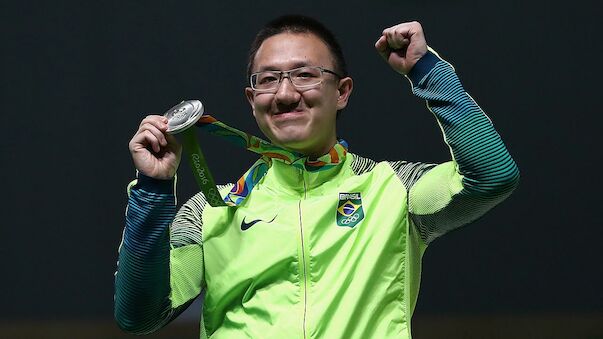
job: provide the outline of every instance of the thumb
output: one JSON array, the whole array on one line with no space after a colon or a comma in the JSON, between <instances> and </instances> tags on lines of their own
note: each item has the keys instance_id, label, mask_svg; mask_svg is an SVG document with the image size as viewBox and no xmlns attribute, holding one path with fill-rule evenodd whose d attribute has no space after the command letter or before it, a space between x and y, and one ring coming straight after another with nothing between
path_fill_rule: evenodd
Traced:
<instances>
[{"instance_id":1,"label":"thumb","mask_svg":"<svg viewBox=\"0 0 603 339\"><path fill-rule=\"evenodd\" d=\"M382 35L377 41L375 44L375 47L378 53L386 60L388 59L390 52L391 54L391 50L389 47L386 36Z\"/></svg>"}]
</instances>

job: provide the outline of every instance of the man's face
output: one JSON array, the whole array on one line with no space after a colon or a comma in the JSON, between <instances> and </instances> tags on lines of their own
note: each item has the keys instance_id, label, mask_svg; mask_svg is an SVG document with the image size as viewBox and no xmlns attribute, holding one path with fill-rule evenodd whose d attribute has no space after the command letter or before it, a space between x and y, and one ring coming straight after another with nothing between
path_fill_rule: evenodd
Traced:
<instances>
[{"instance_id":1,"label":"man's face","mask_svg":"<svg viewBox=\"0 0 603 339\"><path fill-rule=\"evenodd\" d=\"M260 129L274 144L312 156L324 155L336 143L336 112L347 105L347 100L352 88L352 82L350 78L339 79L334 75L324 72L322 83L315 88L297 90L287 77L282 80L276 93L264 93L254 92L249 86L245 91L257 123ZM257 51L253 65L252 73L267 70L285 71L304 66L319 66L332 70L334 65L332 56L326 44L313 34L281 33L265 40Z\"/></svg>"}]
</instances>

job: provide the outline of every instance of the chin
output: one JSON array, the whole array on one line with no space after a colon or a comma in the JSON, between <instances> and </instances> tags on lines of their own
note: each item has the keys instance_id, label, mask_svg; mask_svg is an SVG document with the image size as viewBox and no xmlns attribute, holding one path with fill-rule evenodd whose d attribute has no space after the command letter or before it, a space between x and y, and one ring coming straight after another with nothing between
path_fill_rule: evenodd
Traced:
<instances>
[{"instance_id":1,"label":"chin","mask_svg":"<svg viewBox=\"0 0 603 339\"><path fill-rule=\"evenodd\" d=\"M289 145L293 146L306 144L312 139L310 133L304 130L300 130L299 128L284 128L276 131L276 133L272 133L271 138L273 142L284 146Z\"/></svg>"}]
</instances>

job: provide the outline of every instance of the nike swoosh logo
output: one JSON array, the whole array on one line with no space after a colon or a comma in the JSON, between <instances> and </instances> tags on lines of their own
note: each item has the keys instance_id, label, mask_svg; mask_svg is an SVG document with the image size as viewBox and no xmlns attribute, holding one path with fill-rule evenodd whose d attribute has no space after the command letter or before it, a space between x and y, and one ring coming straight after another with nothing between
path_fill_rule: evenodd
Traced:
<instances>
[{"instance_id":1,"label":"nike swoosh logo","mask_svg":"<svg viewBox=\"0 0 603 339\"><path fill-rule=\"evenodd\" d=\"M268 221L265 221L260 219L254 220L250 222L249 223L245 222L245 217L243 220L241 224L241 230L244 231L248 229L252 226L259 222L261 222L270 223L274 221L276 217L276 214L275 216L272 220Z\"/></svg>"}]
</instances>

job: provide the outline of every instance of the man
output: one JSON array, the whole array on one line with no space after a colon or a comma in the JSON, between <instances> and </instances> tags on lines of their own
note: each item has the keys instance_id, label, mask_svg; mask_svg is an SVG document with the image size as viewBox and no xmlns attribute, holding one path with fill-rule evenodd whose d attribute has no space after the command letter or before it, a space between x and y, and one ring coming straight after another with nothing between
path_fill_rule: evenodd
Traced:
<instances>
[{"instance_id":1,"label":"man","mask_svg":"<svg viewBox=\"0 0 603 339\"><path fill-rule=\"evenodd\" d=\"M222 338L411 338L410 322L418 294L421 257L429 243L446 232L475 219L509 195L518 183L518 170L488 118L460 85L452 67L428 48L419 22L404 23L385 29L374 46L391 68L410 79L414 95L426 100L443 131L454 160L438 165L402 161L378 162L347 152L347 144L335 137L337 112L346 107L354 83L348 75L341 50L330 32L314 20L294 15L275 19L259 32L252 46L248 70L251 86L244 90L260 129L275 144L290 154L303 156L291 163L276 159L265 159L269 168L253 178L245 175L231 191L231 185L222 189L222 194L236 194L236 207L210 207L201 193L191 198L176 215L173 185L182 149L167 131L166 119L160 116L146 116L129 145L139 176L131 190L116 280L115 316L121 328L134 333L148 333L160 328L184 310L204 289L205 293L201 337Z\"/></svg>"}]
</instances>

